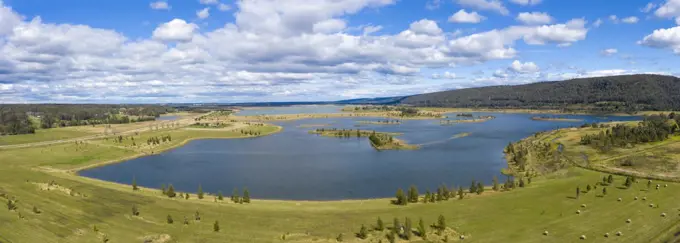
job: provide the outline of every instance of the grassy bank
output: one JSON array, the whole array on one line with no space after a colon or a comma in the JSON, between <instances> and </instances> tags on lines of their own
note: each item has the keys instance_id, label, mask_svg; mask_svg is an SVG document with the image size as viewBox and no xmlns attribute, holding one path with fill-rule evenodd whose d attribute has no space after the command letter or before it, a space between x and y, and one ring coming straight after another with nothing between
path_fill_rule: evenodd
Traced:
<instances>
[{"instance_id":1,"label":"grassy bank","mask_svg":"<svg viewBox=\"0 0 680 243\"><path fill-rule=\"evenodd\" d=\"M395 136L402 135L399 133L379 132L368 130L359 130L361 129L354 130L336 129L332 128L328 129L323 129L318 129L309 131L310 134L315 134L323 136L332 137L342 138L359 137L364 137L368 139L373 147L377 150L411 150L418 149L420 146L409 144L402 140L393 137Z\"/></svg>"},{"instance_id":2,"label":"grassy bank","mask_svg":"<svg viewBox=\"0 0 680 243\"><path fill-rule=\"evenodd\" d=\"M120 142L104 139L73 143L5 150L0 151L0 195L0 203L6 204L9 199L16 199L17 210L0 209L0 242L104 242L142 242L153 239L157 242L335 242L338 235L343 234L344 242L371 242L354 237L362 224L372 228L379 216L389 228L394 218L399 218L402 224L407 216L416 224L422 218L430 232L434 231L429 225L435 223L440 215L445 216L448 228L466 236L465 242L660 242L676 230L680 214L679 184L653 181L663 186L658 190L648 190L645 181L640 180L630 188L620 188L626 178L614 175L610 186L601 186L575 198L575 187L585 189L587 185L595 186L606 174L569 166L542 176L537 176L523 187L504 192L495 192L489 189L481 195L467 195L461 200L455 199L433 203L412 203L406 206L393 205L388 199L353 200L320 202L299 201L255 200L248 205L216 200L212 194L200 200L195 193L189 199L169 198L156 189L142 188L134 192L130 186L77 176L71 171L153 151L156 153L202 137L236 138L249 137L238 130L218 134L214 131L173 129L142 132L133 139L125 138ZM571 137L560 133L546 133L536 136L534 141L549 142ZM173 139L153 146L149 144L137 146L137 142L168 135ZM387 242L385 232L369 231L369 237ZM248 129L261 129L263 135L277 131L281 128L255 126ZM132 206L139 208L140 216L133 216ZM220 231L214 232L214 221L219 221ZM233 188L225 188L223 192L227 198ZM418 236L409 242L427 242ZM169 214L174 220L173 224L166 223ZM427 166L426 160L414 166ZM197 210L201 220L194 220ZM580 235L588 236L586 240L579 240ZM610 233L610 239L603 238L605 233ZM51 183L50 190L42 190ZM183 224L185 216L189 225ZM34 213L34 206L41 213ZM622 236L614 235L621 230ZM601 192L606 187L607 195Z\"/></svg>"}]
</instances>

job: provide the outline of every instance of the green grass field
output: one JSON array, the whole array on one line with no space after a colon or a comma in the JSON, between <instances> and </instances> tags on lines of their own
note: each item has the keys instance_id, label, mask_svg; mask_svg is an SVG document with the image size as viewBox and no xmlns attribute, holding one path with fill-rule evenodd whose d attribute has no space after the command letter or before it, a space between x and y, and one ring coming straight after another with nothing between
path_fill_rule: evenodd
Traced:
<instances>
[{"instance_id":1,"label":"green grass field","mask_svg":"<svg viewBox=\"0 0 680 243\"><path fill-rule=\"evenodd\" d=\"M86 136L95 134L95 133L87 131L70 128L55 128L51 129L37 129L34 134L8 135L10 136L0 136L0 145L9 145L29 143L48 141L74 138Z\"/></svg>"},{"instance_id":2,"label":"green grass field","mask_svg":"<svg viewBox=\"0 0 680 243\"><path fill-rule=\"evenodd\" d=\"M0 208L0 242L105 242L142 242L155 237L156 242L335 242L337 235L342 233L346 242L388 242L383 232L370 232L369 240L361 240L353 236L362 225L372 226L378 217L382 217L388 227L396 216L403 224L405 216L411 218L415 225L420 217L428 225L435 223L439 215L444 215L449 227L465 237L466 242L659 242L677 231L680 223L680 184L660 182L662 188L647 190L646 181L642 180L628 189L619 189L625 179L614 175L615 182L607 188L607 195L602 196L602 186L574 198L577 185L584 191L588 184L594 186L605 174L578 168L564 169L544 177L537 177L527 187L505 192L494 192L489 188L481 195L468 195L465 199L403 206L392 205L389 199L334 201L327 202L256 200L249 204L228 203L229 190L224 192L227 199L215 202L215 197L210 195L200 201L195 194L189 200L165 197L156 189L143 188L134 192L130 186L77 176L71 169L111 162L127 157L140 155L151 149L157 152L179 145L191 139L206 137L237 138L246 136L238 132L179 130L142 132L134 141L145 141L149 137L171 134L173 140L152 148L132 146L132 139L125 139L120 143L109 140L97 140L79 144L72 143L0 151L0 195L0 203L5 204L8 198L18 200L16 212ZM270 126L260 127L253 126L248 129L261 129L263 134L275 133L280 128ZM213 232L213 222L219 220L220 232ZM132 206L138 206L140 216L132 216ZM194 220L195 211L200 211L201 221ZM174 224L167 224L167 215L173 216ZM43 190L50 181L54 183L50 190ZM419 237L409 242L426 242ZM41 210L40 214L33 213L34 206ZM587 240L579 240L579 235L587 235ZM183 225L184 217L189 219L189 225ZM616 231L621 231L623 236L615 236ZM603 238L605 233L611 234L609 239ZM649 207L650 202L659 207ZM449 242L459 241L451 237ZM541 235L548 230L549 236Z\"/></svg>"}]
</instances>

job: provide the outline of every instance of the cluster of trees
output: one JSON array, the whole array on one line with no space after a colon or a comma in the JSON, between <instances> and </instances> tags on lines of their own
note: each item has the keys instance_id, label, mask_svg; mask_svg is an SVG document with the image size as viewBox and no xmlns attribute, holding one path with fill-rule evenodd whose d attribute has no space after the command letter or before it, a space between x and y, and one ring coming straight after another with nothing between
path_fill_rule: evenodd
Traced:
<instances>
[{"instance_id":1,"label":"cluster of trees","mask_svg":"<svg viewBox=\"0 0 680 243\"><path fill-rule=\"evenodd\" d=\"M36 128L47 128L86 125L107 124L117 124L153 120L161 114L176 111L171 107L152 105L101 105L87 104L83 105L63 104L11 104L7 105L0 105L0 134L5 135L9 135L33 133ZM131 119L130 115L136 117ZM32 117L36 119L29 119Z\"/></svg>"},{"instance_id":2,"label":"cluster of trees","mask_svg":"<svg viewBox=\"0 0 680 243\"><path fill-rule=\"evenodd\" d=\"M480 195L484 192L486 188L480 181L473 180L467 190L464 190L462 186L457 187L453 186L450 188L443 184L437 188L437 190L432 192L427 189L421 201L420 195L416 186L412 185L406 193L400 188L397 191L395 195L395 200L391 201L396 205L406 205L409 203L432 203L457 198L462 200L467 193ZM508 177L502 186L499 182L497 177L493 177L493 181L492 190L497 191L507 191L518 187L522 188L531 183L531 177L520 177L518 182L515 182L515 178Z\"/></svg>"},{"instance_id":3,"label":"cluster of trees","mask_svg":"<svg viewBox=\"0 0 680 243\"><path fill-rule=\"evenodd\" d=\"M427 240L428 228L434 229L439 236L446 230L447 226L446 220L444 216L440 215L436 223L434 223L428 227L427 228L422 218L418 222L417 228L414 231L412 220L407 216L402 224L398 217L393 219L393 223L391 227L387 227L380 217L377 220L375 225L370 229L363 224L356 234L356 237L362 239L368 239L370 232L381 233L388 229L390 231L385 234L385 236L389 242L395 242L399 239L408 240L413 240L415 235ZM342 239L342 235L340 235L335 239Z\"/></svg>"},{"instance_id":4,"label":"cluster of trees","mask_svg":"<svg viewBox=\"0 0 680 243\"><path fill-rule=\"evenodd\" d=\"M241 129L240 132L241 134L253 136L257 136L261 135L261 132L260 131L244 130Z\"/></svg>"},{"instance_id":5,"label":"cluster of trees","mask_svg":"<svg viewBox=\"0 0 680 243\"><path fill-rule=\"evenodd\" d=\"M381 134L373 132L370 136L369 134L369 139L372 144L377 147L383 146L384 145L393 143L393 136L385 134Z\"/></svg>"},{"instance_id":6,"label":"cluster of trees","mask_svg":"<svg viewBox=\"0 0 680 243\"><path fill-rule=\"evenodd\" d=\"M510 142L504 150L504 152L508 161L508 166L511 167L514 173L527 175L530 170L535 169L547 173L558 170L568 165L560 158L560 150L552 146L549 142L535 141L528 143L520 141L521 142L514 143Z\"/></svg>"},{"instance_id":7,"label":"cluster of trees","mask_svg":"<svg viewBox=\"0 0 680 243\"><path fill-rule=\"evenodd\" d=\"M644 74L642 75L632 75L575 79L563 81L547 82L539 82L525 85L505 86L496 86L462 89L432 93L410 96L403 99L400 103L418 106L453 107L488 108L513 108L575 110L585 110L598 113L623 112L633 112L641 110L680 110L680 93L674 91L680 90L680 78L671 76L651 75Z\"/></svg>"},{"instance_id":8,"label":"cluster of trees","mask_svg":"<svg viewBox=\"0 0 680 243\"><path fill-rule=\"evenodd\" d=\"M234 189L231 197L231 201L235 203L239 203L241 204L246 203L250 203L251 201L249 190L246 188L244 188L242 196L239 193L238 189ZM171 183L166 189L166 185L162 185L161 192L162 194L167 196L171 198L177 197L178 195L175 190ZM197 195L198 199L204 199L205 195L200 184L198 185ZM222 191L218 191L218 193L215 197L215 200L223 201L224 197ZM179 193L179 198L183 198L188 200L190 197L190 193ZM133 185L132 183L133 190L138 190L135 178L133 178Z\"/></svg>"},{"instance_id":9,"label":"cluster of trees","mask_svg":"<svg viewBox=\"0 0 680 243\"><path fill-rule=\"evenodd\" d=\"M227 127L230 125L228 124L219 122L209 123L205 123L197 122L193 124L192 123L192 127L205 128L222 128Z\"/></svg>"},{"instance_id":10,"label":"cluster of trees","mask_svg":"<svg viewBox=\"0 0 680 243\"><path fill-rule=\"evenodd\" d=\"M172 141L171 135L165 135L158 137L160 136L149 137L147 140L147 144L150 145L158 145L167 141Z\"/></svg>"},{"instance_id":11,"label":"cluster of trees","mask_svg":"<svg viewBox=\"0 0 680 243\"><path fill-rule=\"evenodd\" d=\"M576 193L575 195L577 199L579 198L582 193L587 193L597 188L598 185L603 186L602 190L602 194L603 196L607 195L607 190L606 186L613 185L615 181L613 176L611 175L607 175L609 176L604 176L602 177L602 181L596 182L594 186L591 186L589 183L583 191L578 185L576 188ZM630 188L633 184L637 182L636 178L632 176L626 176L626 180L624 181L623 186L626 188ZM651 185L651 179L648 183L648 189Z\"/></svg>"},{"instance_id":12,"label":"cluster of trees","mask_svg":"<svg viewBox=\"0 0 680 243\"><path fill-rule=\"evenodd\" d=\"M580 145L590 145L602 151L608 151L615 147L628 147L636 144L661 141L666 140L671 135L680 132L677 121L680 121L680 117L676 117L674 113L668 116L660 115L646 116L642 122L637 126L630 126L623 124L619 124L593 135L585 135L581 137Z\"/></svg>"},{"instance_id":13,"label":"cluster of trees","mask_svg":"<svg viewBox=\"0 0 680 243\"><path fill-rule=\"evenodd\" d=\"M242 196L239 196L239 190L235 188L232 193L231 200L232 202L237 203L241 203L239 204L246 203L250 203L250 197L249 192L247 188L244 188Z\"/></svg>"}]
</instances>

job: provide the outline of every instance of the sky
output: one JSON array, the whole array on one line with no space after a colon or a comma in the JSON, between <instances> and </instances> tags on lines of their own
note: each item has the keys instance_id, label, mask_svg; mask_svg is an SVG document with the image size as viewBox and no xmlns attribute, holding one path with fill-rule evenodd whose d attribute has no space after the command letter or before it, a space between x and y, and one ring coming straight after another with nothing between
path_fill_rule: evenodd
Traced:
<instances>
[{"instance_id":1,"label":"sky","mask_svg":"<svg viewBox=\"0 0 680 243\"><path fill-rule=\"evenodd\" d=\"M0 103L166 103L308 101L326 101L370 97L387 97L492 85L510 85L588 77L644 73L680 76L680 0L328 0L50 0L0 0Z\"/></svg>"}]
</instances>

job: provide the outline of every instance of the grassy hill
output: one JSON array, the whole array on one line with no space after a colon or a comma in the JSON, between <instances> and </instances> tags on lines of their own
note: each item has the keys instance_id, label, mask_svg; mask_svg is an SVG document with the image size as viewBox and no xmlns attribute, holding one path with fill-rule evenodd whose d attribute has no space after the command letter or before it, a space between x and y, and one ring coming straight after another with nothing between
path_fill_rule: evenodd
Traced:
<instances>
[{"instance_id":1,"label":"grassy hill","mask_svg":"<svg viewBox=\"0 0 680 243\"><path fill-rule=\"evenodd\" d=\"M494 86L463 89L416 95L405 98L401 103L418 106L481 108L503 108L546 109L581 110L595 112L631 112L643 110L680 110L680 78L669 76L640 74L642 75L629 75L575 79L562 81L544 82L510 86Z\"/></svg>"}]
</instances>

